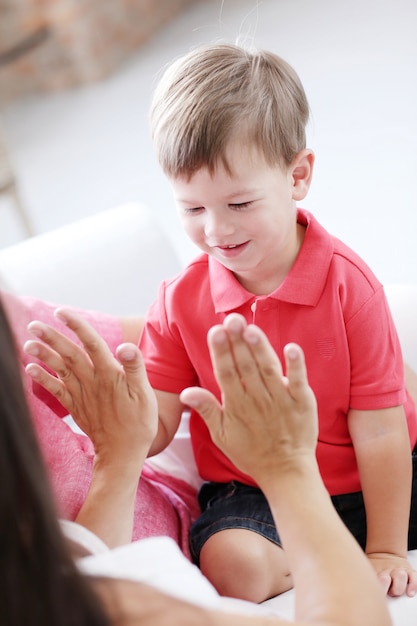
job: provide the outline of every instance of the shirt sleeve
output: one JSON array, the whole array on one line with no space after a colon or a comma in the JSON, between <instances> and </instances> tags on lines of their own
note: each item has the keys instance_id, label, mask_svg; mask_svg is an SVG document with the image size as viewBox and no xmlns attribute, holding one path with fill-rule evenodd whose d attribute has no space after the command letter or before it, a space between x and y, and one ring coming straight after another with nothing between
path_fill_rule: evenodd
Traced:
<instances>
[{"instance_id":1,"label":"shirt sleeve","mask_svg":"<svg viewBox=\"0 0 417 626\"><path fill-rule=\"evenodd\" d=\"M167 296L166 284L162 283L159 289L157 300L151 306L147 313L139 344L144 358L149 380L154 389L175 393L179 394L185 387L198 385L198 379L184 342L184 326L187 322L183 314L183 303L175 304L175 298Z\"/></svg>"},{"instance_id":2,"label":"shirt sleeve","mask_svg":"<svg viewBox=\"0 0 417 626\"><path fill-rule=\"evenodd\" d=\"M351 358L351 397L350 402L351 408L359 410L381 409L404 404L406 400L403 360L400 344L396 330L382 286L363 305L346 324Z\"/></svg>"}]
</instances>

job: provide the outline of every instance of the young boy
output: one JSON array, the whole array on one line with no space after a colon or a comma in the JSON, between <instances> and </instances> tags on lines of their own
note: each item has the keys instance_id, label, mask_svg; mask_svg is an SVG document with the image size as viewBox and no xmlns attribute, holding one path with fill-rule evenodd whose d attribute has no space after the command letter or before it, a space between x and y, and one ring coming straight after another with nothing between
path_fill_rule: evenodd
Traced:
<instances>
[{"instance_id":1,"label":"young boy","mask_svg":"<svg viewBox=\"0 0 417 626\"><path fill-rule=\"evenodd\" d=\"M185 387L201 386L221 397L211 366L206 340L207 331L234 311L264 330L281 360L286 343L297 342L304 350L312 388L318 398L320 428L316 457L326 486L341 517L361 544L389 594L416 593L417 575L407 563L412 467L411 452L417 440L417 421L414 405L405 390L403 364L399 342L381 285L363 261L345 245L327 233L310 213L295 206L308 194L314 165L314 153L306 148L305 131L310 108L297 74L282 59L268 52L249 52L237 46L220 44L196 49L170 66L156 89L151 114L152 133L157 157L172 186L179 214L188 237L204 252L177 277L162 283L156 303L150 308L140 342L150 381L158 396L160 424L151 452L161 451L175 434L183 408L179 395ZM202 514L192 528L190 540L194 560L221 593L258 602L291 588L292 580L280 538L265 498L251 477L240 472L214 445L202 418L192 409L190 425L195 458L204 483L199 496ZM417 546L417 524L410 525L409 548Z\"/></svg>"}]
</instances>

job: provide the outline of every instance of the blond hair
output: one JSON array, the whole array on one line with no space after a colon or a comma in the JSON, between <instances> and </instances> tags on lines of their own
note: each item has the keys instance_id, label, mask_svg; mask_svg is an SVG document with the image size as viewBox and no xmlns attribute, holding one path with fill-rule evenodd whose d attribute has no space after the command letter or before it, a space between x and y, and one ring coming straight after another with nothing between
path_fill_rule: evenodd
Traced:
<instances>
[{"instance_id":1,"label":"blond hair","mask_svg":"<svg viewBox=\"0 0 417 626\"><path fill-rule=\"evenodd\" d=\"M157 158L164 172L171 177L188 177L205 165L212 172L220 161L231 172L226 156L226 150L231 140L240 139L249 146L255 147L270 165L280 164L289 165L297 153L306 146L305 128L308 121L309 108L306 96L299 77L289 64L273 53L261 50L252 52L233 44L215 44L197 48L176 61L165 71L154 93L150 116L152 137Z\"/></svg>"}]
</instances>

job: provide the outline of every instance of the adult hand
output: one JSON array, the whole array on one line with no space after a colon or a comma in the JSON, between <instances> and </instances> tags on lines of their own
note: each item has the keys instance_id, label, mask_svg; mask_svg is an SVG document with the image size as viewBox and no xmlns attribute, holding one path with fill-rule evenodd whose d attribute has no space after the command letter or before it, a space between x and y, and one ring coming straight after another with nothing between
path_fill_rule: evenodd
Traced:
<instances>
[{"instance_id":1,"label":"adult hand","mask_svg":"<svg viewBox=\"0 0 417 626\"><path fill-rule=\"evenodd\" d=\"M303 354L299 346L290 343L285 349L286 375L284 377L279 359L261 329L253 325L247 325L243 317L237 314L230 314L221 325L213 327L208 334L208 342L216 378L222 391L222 405L209 391L199 388L188 388L181 393L181 401L197 410L206 422L214 442L232 461L240 470L250 475L260 484L281 474L291 468L296 468L303 458L314 459L318 432L317 412L314 394L308 384Z\"/></svg>"},{"instance_id":2,"label":"adult hand","mask_svg":"<svg viewBox=\"0 0 417 626\"><path fill-rule=\"evenodd\" d=\"M51 374L38 363L29 363L26 368L28 374L59 400L80 427L92 440L97 458L124 462L130 458L138 460L145 456L157 432L157 405L155 395L149 384L140 352L134 344L122 344L116 351L117 360L112 355L106 343L89 324L73 311L59 308L55 315L74 332L83 344L83 348L51 327L38 321L31 322L28 327L30 332L38 338L25 343L24 349L26 353L38 359L56 375Z\"/></svg>"}]
</instances>

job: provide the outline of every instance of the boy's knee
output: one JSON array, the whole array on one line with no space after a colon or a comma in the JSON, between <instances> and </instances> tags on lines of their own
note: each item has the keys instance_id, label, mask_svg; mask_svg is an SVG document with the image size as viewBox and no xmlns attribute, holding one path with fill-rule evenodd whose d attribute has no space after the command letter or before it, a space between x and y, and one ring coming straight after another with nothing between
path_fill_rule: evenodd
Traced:
<instances>
[{"instance_id":1,"label":"boy's knee","mask_svg":"<svg viewBox=\"0 0 417 626\"><path fill-rule=\"evenodd\" d=\"M202 572L210 581L221 595L237 598L258 603L290 589L293 585L285 554L282 549L265 538L251 531L239 529L231 529L218 532L209 538L202 548L200 556L200 568Z\"/></svg>"}]
</instances>

